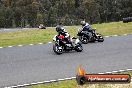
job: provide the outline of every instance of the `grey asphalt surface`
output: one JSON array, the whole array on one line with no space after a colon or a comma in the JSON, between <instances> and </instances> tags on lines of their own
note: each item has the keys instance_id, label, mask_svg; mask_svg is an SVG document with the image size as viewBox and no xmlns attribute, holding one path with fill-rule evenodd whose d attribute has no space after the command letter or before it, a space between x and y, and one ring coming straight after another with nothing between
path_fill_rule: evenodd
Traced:
<instances>
[{"instance_id":1,"label":"grey asphalt surface","mask_svg":"<svg viewBox=\"0 0 132 88\"><path fill-rule=\"evenodd\" d=\"M96 73L110 71L124 69L132 68L132 35L127 35L129 36L122 36L105 38L105 41L102 43L91 43L84 45L83 44L84 50L83 52L76 52L64 53L61 55L56 55L52 50L52 44L36 45L32 46L16 47L8 48L4 48L0 49L0 88L7 86L11 86L21 84L36 82L62 78L74 76L76 75L77 67L80 65L82 65L84 69L85 69L87 73Z\"/></svg>"}]
</instances>

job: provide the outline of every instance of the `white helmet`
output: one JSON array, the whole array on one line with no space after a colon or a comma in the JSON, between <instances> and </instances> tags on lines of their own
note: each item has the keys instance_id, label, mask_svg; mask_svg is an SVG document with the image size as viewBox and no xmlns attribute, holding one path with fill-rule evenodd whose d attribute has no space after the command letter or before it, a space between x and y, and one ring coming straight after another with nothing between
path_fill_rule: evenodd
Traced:
<instances>
[{"instance_id":1,"label":"white helmet","mask_svg":"<svg viewBox=\"0 0 132 88\"><path fill-rule=\"evenodd\" d=\"M81 25L84 26L86 25L86 22L85 21L81 21Z\"/></svg>"}]
</instances>

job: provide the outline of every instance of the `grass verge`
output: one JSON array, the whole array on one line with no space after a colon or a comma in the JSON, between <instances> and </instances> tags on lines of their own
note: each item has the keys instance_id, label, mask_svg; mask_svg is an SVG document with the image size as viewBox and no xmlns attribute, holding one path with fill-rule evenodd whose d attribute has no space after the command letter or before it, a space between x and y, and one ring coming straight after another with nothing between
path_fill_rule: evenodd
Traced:
<instances>
[{"instance_id":1,"label":"grass verge","mask_svg":"<svg viewBox=\"0 0 132 88\"><path fill-rule=\"evenodd\" d=\"M32 30L22 31L12 32L4 33L0 33L0 47L13 46L17 45L22 44L24 45L33 43L34 44L41 43L39 42L46 43L52 41L53 36L57 34L54 27L49 27L51 28L47 28L47 30L38 30L40 29ZM111 23L107 23L97 24L93 24L92 27L97 29L97 32L100 33L105 36L106 35L113 35L117 34L118 35L127 34L131 34L132 32L132 22L128 23L118 22L113 22ZM65 27L70 34L72 36L76 36L76 35L78 31L77 29L81 28L81 26L67 26Z\"/></svg>"},{"instance_id":2,"label":"grass verge","mask_svg":"<svg viewBox=\"0 0 132 88\"><path fill-rule=\"evenodd\" d=\"M79 86L76 82L76 80L67 80L69 81L64 81L53 83L40 85L28 87L29 88L132 88L132 83L124 84L88 84L81 86ZM130 74L132 77L132 71L128 71L130 72L122 72L117 74Z\"/></svg>"}]
</instances>

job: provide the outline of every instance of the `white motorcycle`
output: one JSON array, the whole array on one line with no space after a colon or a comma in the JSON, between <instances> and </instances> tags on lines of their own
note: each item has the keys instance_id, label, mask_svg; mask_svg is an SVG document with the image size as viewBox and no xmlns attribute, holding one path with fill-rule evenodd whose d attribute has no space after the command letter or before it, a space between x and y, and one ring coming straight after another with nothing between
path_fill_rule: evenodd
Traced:
<instances>
[{"instance_id":1,"label":"white motorcycle","mask_svg":"<svg viewBox=\"0 0 132 88\"><path fill-rule=\"evenodd\" d=\"M83 49L82 45L79 39L74 37L73 38L67 37L69 38L66 38L62 35L55 35L53 39L54 43L53 46L53 50L56 54L60 55L58 54L61 54L66 51L70 51L74 50L78 52L81 52Z\"/></svg>"}]
</instances>

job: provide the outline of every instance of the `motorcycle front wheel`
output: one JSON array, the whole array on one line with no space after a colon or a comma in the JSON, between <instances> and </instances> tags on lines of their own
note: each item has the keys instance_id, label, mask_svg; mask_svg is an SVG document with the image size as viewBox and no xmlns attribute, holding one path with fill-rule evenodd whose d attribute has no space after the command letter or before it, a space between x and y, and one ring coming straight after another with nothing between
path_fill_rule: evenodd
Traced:
<instances>
[{"instance_id":1,"label":"motorcycle front wheel","mask_svg":"<svg viewBox=\"0 0 132 88\"><path fill-rule=\"evenodd\" d=\"M80 52L84 51L83 50L83 48L81 44L77 44L75 47L75 51Z\"/></svg>"},{"instance_id":2,"label":"motorcycle front wheel","mask_svg":"<svg viewBox=\"0 0 132 88\"><path fill-rule=\"evenodd\" d=\"M103 42L104 40L104 38L100 38L99 37L98 42Z\"/></svg>"},{"instance_id":3,"label":"motorcycle front wheel","mask_svg":"<svg viewBox=\"0 0 132 88\"><path fill-rule=\"evenodd\" d=\"M86 44L90 41L89 40L87 37L83 36L79 36L79 40L84 44Z\"/></svg>"},{"instance_id":4,"label":"motorcycle front wheel","mask_svg":"<svg viewBox=\"0 0 132 88\"><path fill-rule=\"evenodd\" d=\"M98 43L99 42L103 42L104 40L103 36L101 34L97 33L96 34Z\"/></svg>"},{"instance_id":5,"label":"motorcycle front wheel","mask_svg":"<svg viewBox=\"0 0 132 88\"><path fill-rule=\"evenodd\" d=\"M57 54L59 55L63 53L63 50L61 46L58 46L54 44L53 47L53 51Z\"/></svg>"}]
</instances>

